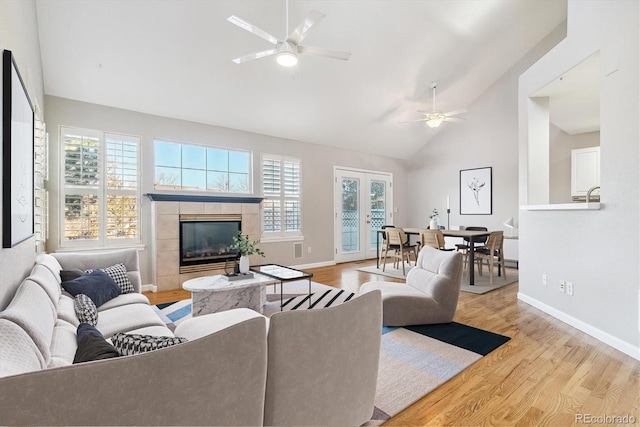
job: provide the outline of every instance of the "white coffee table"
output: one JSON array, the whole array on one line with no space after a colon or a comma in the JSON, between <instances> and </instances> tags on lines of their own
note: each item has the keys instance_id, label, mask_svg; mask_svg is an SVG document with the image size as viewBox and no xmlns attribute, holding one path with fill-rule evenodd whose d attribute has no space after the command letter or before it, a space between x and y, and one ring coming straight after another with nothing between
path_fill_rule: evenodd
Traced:
<instances>
[{"instance_id":1,"label":"white coffee table","mask_svg":"<svg viewBox=\"0 0 640 427\"><path fill-rule=\"evenodd\" d=\"M192 293L192 316L196 316L218 312L236 308L248 308L262 313L266 300L266 284L274 283L274 279L255 273L254 278L233 281L224 280L221 275L207 276L188 280L183 283L182 288Z\"/></svg>"}]
</instances>

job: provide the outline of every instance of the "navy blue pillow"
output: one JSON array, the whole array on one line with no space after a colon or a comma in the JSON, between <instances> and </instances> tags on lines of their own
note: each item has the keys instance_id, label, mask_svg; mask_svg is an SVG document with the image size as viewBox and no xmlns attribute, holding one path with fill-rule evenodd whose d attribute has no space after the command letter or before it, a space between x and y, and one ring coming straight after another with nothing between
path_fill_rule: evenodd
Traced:
<instances>
[{"instance_id":1,"label":"navy blue pillow","mask_svg":"<svg viewBox=\"0 0 640 427\"><path fill-rule=\"evenodd\" d=\"M94 270L93 272L69 281L62 282L62 287L74 297L78 294L86 294L94 303L98 307L122 293L120 287L106 273L101 270Z\"/></svg>"},{"instance_id":2,"label":"navy blue pillow","mask_svg":"<svg viewBox=\"0 0 640 427\"><path fill-rule=\"evenodd\" d=\"M96 327L88 323L79 323L77 330L77 340L78 346L83 339L87 334L92 334L103 340L105 340L104 336L101 333Z\"/></svg>"}]
</instances>

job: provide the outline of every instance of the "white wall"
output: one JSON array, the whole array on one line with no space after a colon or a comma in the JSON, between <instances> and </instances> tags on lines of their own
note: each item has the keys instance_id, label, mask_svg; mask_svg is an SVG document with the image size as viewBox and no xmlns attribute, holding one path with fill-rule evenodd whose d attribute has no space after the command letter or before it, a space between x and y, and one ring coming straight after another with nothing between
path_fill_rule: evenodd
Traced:
<instances>
[{"instance_id":1,"label":"white wall","mask_svg":"<svg viewBox=\"0 0 640 427\"><path fill-rule=\"evenodd\" d=\"M59 249L59 231L57 227L61 210L59 199L59 126L63 125L136 135L141 136L142 182L142 193L153 193L153 139L157 138L251 150L254 155L254 190L257 197L261 196L259 168L260 153L281 154L301 158L303 181L303 259L294 259L293 242L265 243L260 246L267 254L263 261L287 265L302 265L334 263L333 220L334 216L333 195L334 184L333 175L333 165L394 173L394 203L400 210L396 220L403 222L407 195L406 174L402 161L380 156L289 140L236 130L161 117L55 97L47 96L45 100L47 107L46 120L50 136L50 181L48 187L50 194L50 238L47 245L47 252ZM142 197L142 235L146 250L140 253L143 282L149 283L151 263L151 205L148 197ZM309 246L313 250L308 253Z\"/></svg>"},{"instance_id":2,"label":"white wall","mask_svg":"<svg viewBox=\"0 0 640 427\"><path fill-rule=\"evenodd\" d=\"M601 61L601 199L603 209L595 211L536 211L522 210L520 214L520 291L519 298L635 357L640 359L639 289L640 257L639 246L640 237L639 146L640 132L638 126L639 108L639 4L636 0L588 1L569 0L567 38L523 74L519 86L520 146L520 205L530 204L527 196L528 130L527 104L529 95L599 50ZM574 288L574 297L558 292L559 280L572 281ZM542 273L547 275L548 286L541 285Z\"/></svg>"},{"instance_id":3,"label":"white wall","mask_svg":"<svg viewBox=\"0 0 640 427\"><path fill-rule=\"evenodd\" d=\"M427 227L428 217L434 208L438 209L442 225L447 225L446 208L446 199L449 194L451 201L450 225L483 226L493 229L509 231L501 224L511 216L518 226L518 119L517 110L518 76L565 37L566 27L564 23L555 29L467 108L468 112L461 116L466 121L443 124L439 133L408 162L409 211L408 216L408 225L414 227ZM459 204L459 170L492 166L493 215L460 215ZM506 253L506 258L515 258L512 254Z\"/></svg>"},{"instance_id":4,"label":"white wall","mask_svg":"<svg viewBox=\"0 0 640 427\"><path fill-rule=\"evenodd\" d=\"M43 81L42 68L38 36L36 6L34 0L1 0L0 5L0 50L11 50L32 102L43 108ZM13 248L7 249L0 249L0 310L6 307L23 277L27 275L35 262L35 238L30 238ZM0 111L2 108L2 102L0 98ZM0 241L2 232L0 227Z\"/></svg>"}]
</instances>

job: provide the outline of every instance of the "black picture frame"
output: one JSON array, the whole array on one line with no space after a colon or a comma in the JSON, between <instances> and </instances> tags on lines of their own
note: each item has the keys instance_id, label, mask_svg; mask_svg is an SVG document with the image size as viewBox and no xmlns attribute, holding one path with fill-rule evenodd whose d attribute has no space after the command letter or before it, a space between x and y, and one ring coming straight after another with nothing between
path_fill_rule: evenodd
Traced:
<instances>
[{"instance_id":1,"label":"black picture frame","mask_svg":"<svg viewBox=\"0 0 640 427\"><path fill-rule=\"evenodd\" d=\"M2 190L3 202L3 240L3 248L11 248L30 238L34 235L34 109L11 51L3 50L3 127L2 131L3 165L3 186Z\"/></svg>"},{"instance_id":2,"label":"black picture frame","mask_svg":"<svg viewBox=\"0 0 640 427\"><path fill-rule=\"evenodd\" d=\"M460 183L459 187L460 195L460 215L492 215L492 167L484 167L482 168L468 169L460 170Z\"/></svg>"}]
</instances>

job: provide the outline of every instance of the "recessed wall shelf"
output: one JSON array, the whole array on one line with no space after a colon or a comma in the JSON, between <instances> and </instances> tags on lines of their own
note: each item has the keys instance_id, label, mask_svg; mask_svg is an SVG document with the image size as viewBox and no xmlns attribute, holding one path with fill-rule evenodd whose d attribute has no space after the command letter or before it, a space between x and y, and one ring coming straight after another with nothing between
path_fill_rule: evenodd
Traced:
<instances>
[{"instance_id":1,"label":"recessed wall shelf","mask_svg":"<svg viewBox=\"0 0 640 427\"><path fill-rule=\"evenodd\" d=\"M537 211L573 211L596 210L601 210L601 203L592 202L590 203L570 203L558 204L536 205L524 205L520 206L520 210Z\"/></svg>"}]
</instances>

